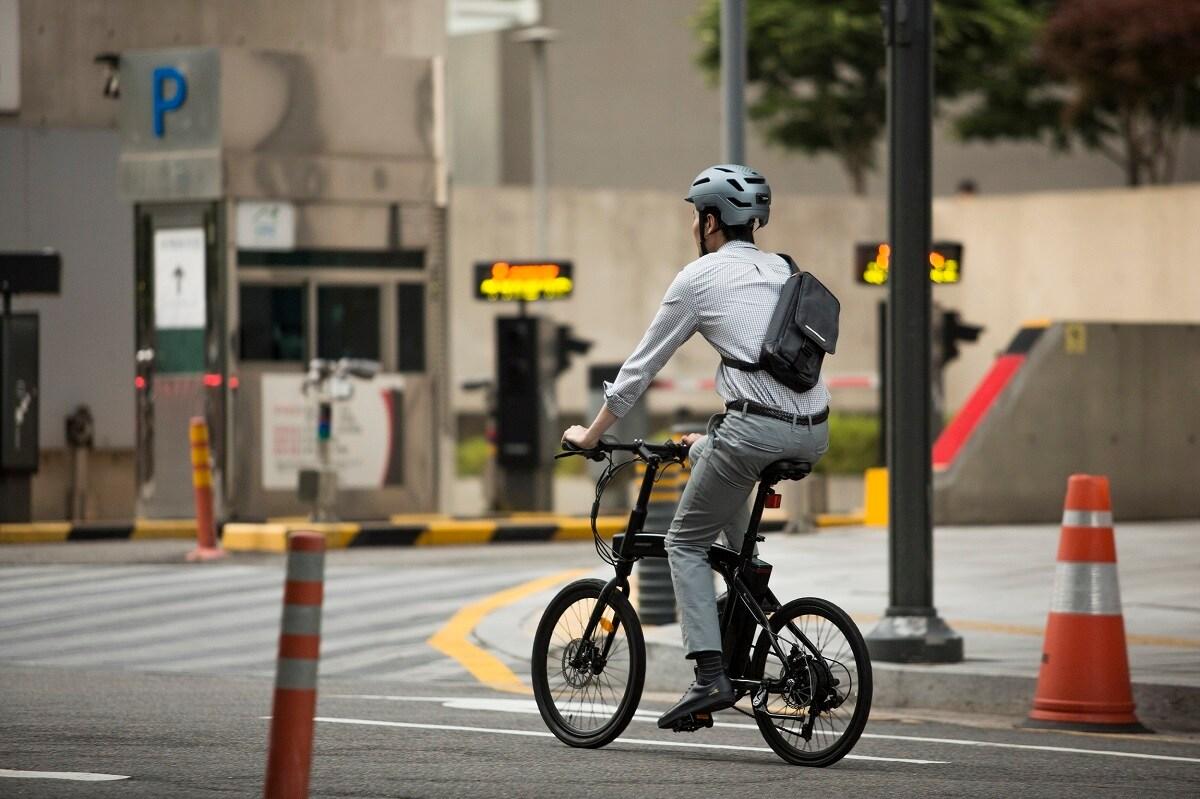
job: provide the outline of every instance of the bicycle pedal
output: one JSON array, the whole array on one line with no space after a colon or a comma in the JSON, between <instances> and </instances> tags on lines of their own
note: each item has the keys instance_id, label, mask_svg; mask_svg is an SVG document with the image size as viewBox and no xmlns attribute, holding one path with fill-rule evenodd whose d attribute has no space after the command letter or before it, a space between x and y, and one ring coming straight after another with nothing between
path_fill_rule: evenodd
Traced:
<instances>
[{"instance_id":1,"label":"bicycle pedal","mask_svg":"<svg viewBox=\"0 0 1200 799\"><path fill-rule=\"evenodd\" d=\"M684 732L693 732L705 728L711 728L713 725L713 718L711 713L696 713L688 716L676 722L672 729L675 733Z\"/></svg>"}]
</instances>

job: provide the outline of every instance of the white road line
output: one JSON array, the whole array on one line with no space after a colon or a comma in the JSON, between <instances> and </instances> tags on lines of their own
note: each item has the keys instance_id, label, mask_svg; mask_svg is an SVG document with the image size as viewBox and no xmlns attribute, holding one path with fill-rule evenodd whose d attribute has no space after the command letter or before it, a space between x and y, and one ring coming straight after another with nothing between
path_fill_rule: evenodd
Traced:
<instances>
[{"instance_id":1,"label":"white road line","mask_svg":"<svg viewBox=\"0 0 1200 799\"><path fill-rule=\"evenodd\" d=\"M402 722L326 717L317 717L314 721L337 724L464 732L474 732L532 737L554 737L550 732L477 727L408 722ZM749 751L771 753L770 748L720 744L668 741L626 738L617 738L616 743L634 744L651 746ZM930 764L946 764L946 761L875 757L850 754L845 758L863 760L925 765Z\"/></svg>"},{"instance_id":2,"label":"white road line","mask_svg":"<svg viewBox=\"0 0 1200 799\"><path fill-rule=\"evenodd\" d=\"M74 772L28 771L20 770L0 769L0 778L49 779L96 782L97 781L112 781L129 779L130 777L126 775L103 774L97 773Z\"/></svg>"},{"instance_id":3,"label":"white road line","mask_svg":"<svg viewBox=\"0 0 1200 799\"><path fill-rule=\"evenodd\" d=\"M1200 758L1081 748L917 736L896 735L864 732L860 738L955 745L1107 756L1176 762L1200 763ZM515 713L539 713L533 700L479 697L435 697L356 694L329 695L329 697L378 701L431 702L441 703L449 709L474 710L486 710ZM757 730L757 724L716 721L713 726ZM633 721L647 721L656 720L655 712L640 708L635 714Z\"/></svg>"}]
</instances>

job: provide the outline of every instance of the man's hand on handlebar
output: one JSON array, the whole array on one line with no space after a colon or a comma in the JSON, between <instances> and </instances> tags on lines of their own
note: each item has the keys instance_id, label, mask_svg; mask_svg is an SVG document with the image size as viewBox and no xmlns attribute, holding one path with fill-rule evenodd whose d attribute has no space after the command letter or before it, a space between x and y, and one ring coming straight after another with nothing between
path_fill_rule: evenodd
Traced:
<instances>
[{"instance_id":1,"label":"man's hand on handlebar","mask_svg":"<svg viewBox=\"0 0 1200 799\"><path fill-rule=\"evenodd\" d=\"M573 425L564 432L562 438L562 442L571 444L580 449L589 450L594 449L599 441L599 435L591 436L589 428L579 425Z\"/></svg>"},{"instance_id":2,"label":"man's hand on handlebar","mask_svg":"<svg viewBox=\"0 0 1200 799\"><path fill-rule=\"evenodd\" d=\"M681 436L681 443L690 448L698 440L703 437L704 434L698 433L689 433Z\"/></svg>"}]
</instances>

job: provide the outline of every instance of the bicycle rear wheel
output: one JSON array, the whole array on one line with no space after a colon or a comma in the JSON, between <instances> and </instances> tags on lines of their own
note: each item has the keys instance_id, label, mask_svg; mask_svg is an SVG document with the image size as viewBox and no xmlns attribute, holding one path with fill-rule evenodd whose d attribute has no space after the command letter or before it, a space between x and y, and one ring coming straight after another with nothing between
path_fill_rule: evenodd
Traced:
<instances>
[{"instance_id":1,"label":"bicycle rear wheel","mask_svg":"<svg viewBox=\"0 0 1200 799\"><path fill-rule=\"evenodd\" d=\"M615 591L608 597L601 621L591 638L584 640L584 632L605 582L597 579L586 579L569 584L548 604L534 637L531 670L535 699L544 721L555 736L570 746L594 748L601 747L616 739L629 723L639 703L644 681L646 658L641 626L633 607L622 593Z\"/></svg>"},{"instance_id":2,"label":"bicycle rear wheel","mask_svg":"<svg viewBox=\"0 0 1200 799\"><path fill-rule=\"evenodd\" d=\"M846 613L832 603L815 597L790 601L772 615L769 622L786 657L786 663L777 655L765 630L760 633L749 672L752 679L763 680L766 691L755 700L755 719L765 740L780 757L792 764L822 767L836 763L852 749L866 726L872 698L872 674L868 651L860 631ZM797 632L801 633L814 645L819 657L802 642Z\"/></svg>"}]
</instances>

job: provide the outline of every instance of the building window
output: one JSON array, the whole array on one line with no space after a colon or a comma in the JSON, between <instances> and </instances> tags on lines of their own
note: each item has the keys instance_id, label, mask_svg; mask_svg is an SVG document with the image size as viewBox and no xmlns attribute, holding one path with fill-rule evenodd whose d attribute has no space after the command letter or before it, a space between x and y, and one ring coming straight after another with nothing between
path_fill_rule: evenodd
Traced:
<instances>
[{"instance_id":1,"label":"building window","mask_svg":"<svg viewBox=\"0 0 1200 799\"><path fill-rule=\"evenodd\" d=\"M425 299L425 284L416 284L399 284L397 288L397 346L398 372L424 372L426 368Z\"/></svg>"},{"instance_id":2,"label":"building window","mask_svg":"<svg viewBox=\"0 0 1200 799\"><path fill-rule=\"evenodd\" d=\"M242 284L240 288L240 359L247 361L304 361L306 354L306 300L304 287L255 284Z\"/></svg>"},{"instance_id":3,"label":"building window","mask_svg":"<svg viewBox=\"0 0 1200 799\"><path fill-rule=\"evenodd\" d=\"M318 290L317 304L318 308L318 358L335 359L346 357L380 360L380 291L375 287L322 286Z\"/></svg>"}]
</instances>

